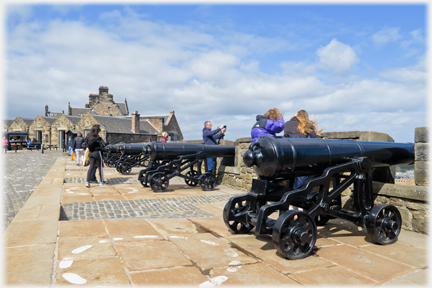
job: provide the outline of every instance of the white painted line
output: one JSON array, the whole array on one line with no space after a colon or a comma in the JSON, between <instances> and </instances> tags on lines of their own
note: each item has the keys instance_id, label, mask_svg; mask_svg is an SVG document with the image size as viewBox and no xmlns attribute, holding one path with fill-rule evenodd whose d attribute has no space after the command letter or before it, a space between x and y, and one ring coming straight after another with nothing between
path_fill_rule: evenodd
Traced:
<instances>
[{"instance_id":1,"label":"white painted line","mask_svg":"<svg viewBox=\"0 0 432 288\"><path fill-rule=\"evenodd\" d=\"M186 237L180 236L176 236L175 235L171 236L168 236L168 237L176 239L189 239Z\"/></svg>"},{"instance_id":2,"label":"white painted line","mask_svg":"<svg viewBox=\"0 0 432 288\"><path fill-rule=\"evenodd\" d=\"M228 256L233 257L237 257L239 256L235 251L231 249L226 249L228 250L224 250Z\"/></svg>"},{"instance_id":3,"label":"white painted line","mask_svg":"<svg viewBox=\"0 0 432 288\"><path fill-rule=\"evenodd\" d=\"M73 259L69 257L67 257L63 259L62 260L59 264L59 268L63 269L68 268L72 265L73 261Z\"/></svg>"},{"instance_id":4,"label":"white painted line","mask_svg":"<svg viewBox=\"0 0 432 288\"><path fill-rule=\"evenodd\" d=\"M66 273L61 276L65 279L65 280L73 284L83 284L87 283L87 280L78 275L74 273Z\"/></svg>"},{"instance_id":5,"label":"white painted line","mask_svg":"<svg viewBox=\"0 0 432 288\"><path fill-rule=\"evenodd\" d=\"M113 241L118 241L123 240L123 238L113 238Z\"/></svg>"},{"instance_id":6,"label":"white painted line","mask_svg":"<svg viewBox=\"0 0 432 288\"><path fill-rule=\"evenodd\" d=\"M72 251L73 254L76 254L81 253L88 249L92 247L92 245L86 245L81 247L80 247Z\"/></svg>"},{"instance_id":7,"label":"white painted line","mask_svg":"<svg viewBox=\"0 0 432 288\"><path fill-rule=\"evenodd\" d=\"M218 276L214 278L213 278L209 281L207 281L199 285L200 288L210 288L219 286L225 281L229 278L225 276Z\"/></svg>"},{"instance_id":8,"label":"white painted line","mask_svg":"<svg viewBox=\"0 0 432 288\"><path fill-rule=\"evenodd\" d=\"M145 235L141 236L134 236L132 237L136 239L147 238L158 238L158 236L154 235Z\"/></svg>"},{"instance_id":9,"label":"white painted line","mask_svg":"<svg viewBox=\"0 0 432 288\"><path fill-rule=\"evenodd\" d=\"M201 240L201 242L211 245L216 246L220 245L219 244L214 242L205 240Z\"/></svg>"}]
</instances>

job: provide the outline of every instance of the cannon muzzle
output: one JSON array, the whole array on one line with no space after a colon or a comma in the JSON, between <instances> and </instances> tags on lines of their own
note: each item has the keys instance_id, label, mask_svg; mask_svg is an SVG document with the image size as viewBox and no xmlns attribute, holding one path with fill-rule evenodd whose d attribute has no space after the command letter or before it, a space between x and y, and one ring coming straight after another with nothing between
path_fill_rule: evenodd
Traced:
<instances>
[{"instance_id":1,"label":"cannon muzzle","mask_svg":"<svg viewBox=\"0 0 432 288\"><path fill-rule=\"evenodd\" d=\"M167 160L176 159L184 155L188 155L197 154L201 152L204 156L203 157L211 158L214 157L227 157L235 155L235 145L209 145L193 143L173 143L155 142L151 142L147 147L149 155L152 160Z\"/></svg>"},{"instance_id":2,"label":"cannon muzzle","mask_svg":"<svg viewBox=\"0 0 432 288\"><path fill-rule=\"evenodd\" d=\"M259 138L257 142L251 144L248 150L244 153L243 158L244 164L249 167L255 166L255 171L259 176L270 178L289 176L302 176L313 175L321 172L328 167L344 163L350 161L355 157L367 157L371 162L371 167L381 167L397 165L410 164L414 163L414 144L408 143L370 142L346 140L321 139L279 138L265 136Z\"/></svg>"}]
</instances>

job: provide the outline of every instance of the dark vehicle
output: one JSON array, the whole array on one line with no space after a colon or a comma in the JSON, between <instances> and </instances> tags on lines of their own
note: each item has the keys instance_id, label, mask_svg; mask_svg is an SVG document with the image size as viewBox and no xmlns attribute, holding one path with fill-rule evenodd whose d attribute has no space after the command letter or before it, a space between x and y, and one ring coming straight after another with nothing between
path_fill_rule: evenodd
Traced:
<instances>
[{"instance_id":1,"label":"dark vehicle","mask_svg":"<svg viewBox=\"0 0 432 288\"><path fill-rule=\"evenodd\" d=\"M26 132L7 132L3 134L8 140L9 141L7 146L9 151L10 150L21 150L26 149L28 148L27 141L28 137L28 133ZM41 142L36 142L32 141L31 145L31 149L41 149Z\"/></svg>"}]
</instances>

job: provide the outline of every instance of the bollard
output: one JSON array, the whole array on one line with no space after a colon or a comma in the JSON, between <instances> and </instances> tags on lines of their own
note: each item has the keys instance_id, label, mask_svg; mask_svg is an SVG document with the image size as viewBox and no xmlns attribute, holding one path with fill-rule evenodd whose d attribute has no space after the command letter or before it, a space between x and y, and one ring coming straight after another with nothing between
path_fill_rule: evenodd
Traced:
<instances>
[{"instance_id":1,"label":"bollard","mask_svg":"<svg viewBox=\"0 0 432 288\"><path fill-rule=\"evenodd\" d=\"M41 153L44 154L44 144L41 144Z\"/></svg>"}]
</instances>

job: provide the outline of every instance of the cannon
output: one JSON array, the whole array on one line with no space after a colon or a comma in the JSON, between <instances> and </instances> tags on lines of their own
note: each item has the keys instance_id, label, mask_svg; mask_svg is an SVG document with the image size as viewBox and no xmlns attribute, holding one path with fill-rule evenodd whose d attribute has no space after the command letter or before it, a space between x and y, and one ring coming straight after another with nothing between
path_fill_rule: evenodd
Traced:
<instances>
[{"instance_id":1,"label":"cannon","mask_svg":"<svg viewBox=\"0 0 432 288\"><path fill-rule=\"evenodd\" d=\"M380 244L390 244L396 242L402 226L401 214L396 207L386 204L374 205L374 195L372 189L372 170L395 165L410 164L414 163L414 145L409 143L368 142L345 140L279 138L264 136L250 146L243 156L244 165L253 167L258 177L252 181L252 187L247 194L232 197L226 204L223 211L223 220L227 227L237 234L243 234L252 231L255 235L272 234L272 244L280 254L291 260L305 258L311 253L317 238L317 225L323 225L331 218L341 218L366 228L368 240ZM342 207L341 193L353 184L353 207ZM293 190L294 177L309 176L303 185Z\"/></svg>"},{"instance_id":2,"label":"cannon","mask_svg":"<svg viewBox=\"0 0 432 288\"><path fill-rule=\"evenodd\" d=\"M120 159L121 155L120 150L121 144L108 144L102 149L102 153L103 161L106 165L110 167L114 167L116 162Z\"/></svg>"},{"instance_id":3,"label":"cannon","mask_svg":"<svg viewBox=\"0 0 432 288\"><path fill-rule=\"evenodd\" d=\"M199 184L204 191L208 191L214 189L216 182L216 176L208 171L206 158L223 157L234 157L235 153L235 145L209 145L190 143L172 143L152 142L147 147L147 152L150 156L150 160L147 168L140 171L138 179L144 187L150 186L154 192L160 192L166 190L169 186L169 180L177 176L184 178L186 184L190 186L195 186ZM203 161L205 173L201 172Z\"/></svg>"},{"instance_id":4,"label":"cannon","mask_svg":"<svg viewBox=\"0 0 432 288\"><path fill-rule=\"evenodd\" d=\"M132 168L138 166L146 167L148 163L149 156L146 149L147 144L125 143L109 149L115 150L117 156L112 159L116 159L114 163L116 170L120 173L125 174L129 174Z\"/></svg>"}]
</instances>

